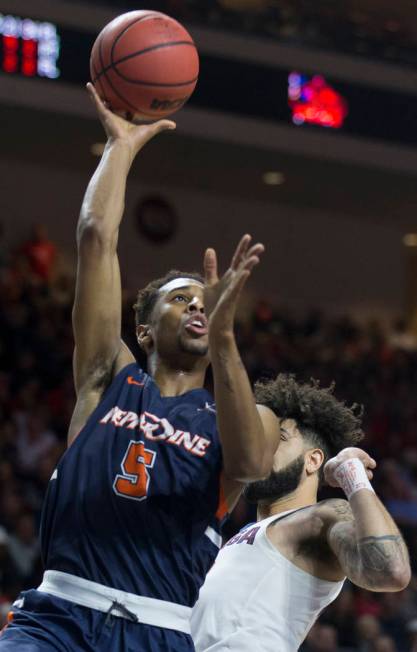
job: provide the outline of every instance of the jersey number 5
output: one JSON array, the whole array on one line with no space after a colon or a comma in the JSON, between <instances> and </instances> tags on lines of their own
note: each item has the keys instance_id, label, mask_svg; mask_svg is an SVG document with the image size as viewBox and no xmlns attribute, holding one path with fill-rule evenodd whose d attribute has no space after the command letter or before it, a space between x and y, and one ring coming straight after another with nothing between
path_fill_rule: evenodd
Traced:
<instances>
[{"instance_id":1,"label":"jersey number 5","mask_svg":"<svg viewBox=\"0 0 417 652\"><path fill-rule=\"evenodd\" d=\"M139 442L131 440L121 464L122 474L117 475L113 484L113 488L116 494L128 498L140 501L146 499L150 478L148 469L153 467L156 457L155 452L145 448L144 442Z\"/></svg>"}]
</instances>

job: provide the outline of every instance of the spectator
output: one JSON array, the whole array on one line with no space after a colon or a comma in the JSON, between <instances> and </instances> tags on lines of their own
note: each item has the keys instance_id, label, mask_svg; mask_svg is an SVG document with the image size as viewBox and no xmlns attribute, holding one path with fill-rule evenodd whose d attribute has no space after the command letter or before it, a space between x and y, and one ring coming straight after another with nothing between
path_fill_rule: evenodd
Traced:
<instances>
[{"instance_id":1,"label":"spectator","mask_svg":"<svg viewBox=\"0 0 417 652\"><path fill-rule=\"evenodd\" d=\"M342 648L353 648L356 642L356 633L352 625L355 620L355 594L350 584L346 583L339 597L322 616L322 621L331 624L336 627L338 633L339 643Z\"/></svg>"},{"instance_id":2,"label":"spectator","mask_svg":"<svg viewBox=\"0 0 417 652\"><path fill-rule=\"evenodd\" d=\"M9 546L10 540L5 528L0 526L0 605L4 602L8 603L14 599L21 589L21 585L19 581L19 570L10 553Z\"/></svg>"},{"instance_id":3,"label":"spectator","mask_svg":"<svg viewBox=\"0 0 417 652\"><path fill-rule=\"evenodd\" d=\"M44 417L39 409L30 413L19 413L16 415L17 429L17 461L20 469L26 473L35 471L42 458L50 452L57 443L54 433L47 428Z\"/></svg>"},{"instance_id":4,"label":"spectator","mask_svg":"<svg viewBox=\"0 0 417 652\"><path fill-rule=\"evenodd\" d=\"M305 648L305 652L339 652L338 641L338 636L336 628L330 625L326 625L317 623L312 629L307 637Z\"/></svg>"},{"instance_id":5,"label":"spectator","mask_svg":"<svg viewBox=\"0 0 417 652\"><path fill-rule=\"evenodd\" d=\"M410 652L417 652L417 618L415 618L407 623L406 629L409 637L409 648Z\"/></svg>"},{"instance_id":6,"label":"spectator","mask_svg":"<svg viewBox=\"0 0 417 652\"><path fill-rule=\"evenodd\" d=\"M9 551L17 570L23 585L26 585L32 574L39 555L39 544L34 522L33 513L22 513L17 520L14 534L10 535L8 542Z\"/></svg>"},{"instance_id":7,"label":"spectator","mask_svg":"<svg viewBox=\"0 0 417 652\"><path fill-rule=\"evenodd\" d=\"M28 261L33 274L37 278L41 281L46 282L51 280L52 275L57 256L57 246L48 238L46 226L40 223L36 223L33 227L31 236L27 242L22 246L22 252Z\"/></svg>"},{"instance_id":8,"label":"spectator","mask_svg":"<svg viewBox=\"0 0 417 652\"><path fill-rule=\"evenodd\" d=\"M404 649L408 643L406 629L406 619L404 611L404 606L406 595L403 591L399 593L387 593L381 595L381 604L382 608L380 618L384 633L391 637L395 644L400 650Z\"/></svg>"},{"instance_id":9,"label":"spectator","mask_svg":"<svg viewBox=\"0 0 417 652\"><path fill-rule=\"evenodd\" d=\"M373 642L372 652L398 652L398 649L394 641L391 637L383 635L385 636L380 636Z\"/></svg>"},{"instance_id":10,"label":"spectator","mask_svg":"<svg viewBox=\"0 0 417 652\"><path fill-rule=\"evenodd\" d=\"M381 636L382 632L381 625L378 619L373 615L367 614L359 617L356 623L356 628L358 648L361 652L373 652L373 646L376 640Z\"/></svg>"}]
</instances>

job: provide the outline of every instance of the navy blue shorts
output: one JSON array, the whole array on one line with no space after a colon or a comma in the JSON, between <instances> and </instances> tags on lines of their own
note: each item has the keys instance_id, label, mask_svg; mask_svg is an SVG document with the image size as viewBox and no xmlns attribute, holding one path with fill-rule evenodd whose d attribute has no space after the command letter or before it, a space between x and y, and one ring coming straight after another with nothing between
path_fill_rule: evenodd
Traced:
<instances>
[{"instance_id":1,"label":"navy blue shorts","mask_svg":"<svg viewBox=\"0 0 417 652\"><path fill-rule=\"evenodd\" d=\"M110 615L34 590L22 592L20 599L24 601L21 607L13 607L13 619L0 635L0 652L155 652L194 652L194 646L191 637L184 633L134 622L130 620Z\"/></svg>"}]
</instances>

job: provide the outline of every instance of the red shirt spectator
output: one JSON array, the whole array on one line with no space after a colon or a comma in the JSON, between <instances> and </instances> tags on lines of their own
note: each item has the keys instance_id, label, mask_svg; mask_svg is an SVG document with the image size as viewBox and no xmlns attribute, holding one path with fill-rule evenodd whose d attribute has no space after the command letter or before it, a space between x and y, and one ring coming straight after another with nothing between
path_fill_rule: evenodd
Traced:
<instances>
[{"instance_id":1,"label":"red shirt spectator","mask_svg":"<svg viewBox=\"0 0 417 652\"><path fill-rule=\"evenodd\" d=\"M41 224L36 224L33 228L32 238L23 245L22 251L28 260L30 264L33 273L40 279L44 281L49 281L57 254L57 249L55 244L48 239L45 226Z\"/></svg>"}]
</instances>

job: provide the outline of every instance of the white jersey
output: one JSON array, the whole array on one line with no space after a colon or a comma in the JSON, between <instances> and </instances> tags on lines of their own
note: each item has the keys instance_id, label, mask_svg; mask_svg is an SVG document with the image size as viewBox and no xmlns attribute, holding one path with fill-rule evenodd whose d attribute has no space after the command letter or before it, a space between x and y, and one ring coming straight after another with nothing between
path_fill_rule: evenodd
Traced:
<instances>
[{"instance_id":1,"label":"white jersey","mask_svg":"<svg viewBox=\"0 0 417 652\"><path fill-rule=\"evenodd\" d=\"M265 519L244 529L225 544L207 576L192 614L192 635L197 652L296 652L321 611L337 597L343 587L343 581L337 582L325 581L313 576L294 565L279 552L266 536L267 527L296 509Z\"/></svg>"}]
</instances>

